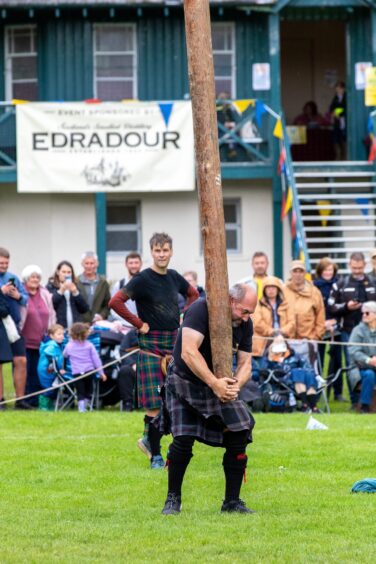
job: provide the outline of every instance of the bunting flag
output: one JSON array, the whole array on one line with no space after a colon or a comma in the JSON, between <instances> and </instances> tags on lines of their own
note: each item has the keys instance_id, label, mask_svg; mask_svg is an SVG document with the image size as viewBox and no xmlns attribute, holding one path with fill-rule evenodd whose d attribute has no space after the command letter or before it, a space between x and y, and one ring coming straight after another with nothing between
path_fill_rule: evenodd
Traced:
<instances>
[{"instance_id":1,"label":"bunting flag","mask_svg":"<svg viewBox=\"0 0 376 564\"><path fill-rule=\"evenodd\" d=\"M262 119L262 115L267 111L264 104L260 100L256 100L255 115L255 119L256 123L259 128L261 127Z\"/></svg>"},{"instance_id":2,"label":"bunting flag","mask_svg":"<svg viewBox=\"0 0 376 564\"><path fill-rule=\"evenodd\" d=\"M24 104L28 103L28 101L19 99L12 99L11 103L14 105L17 105Z\"/></svg>"},{"instance_id":3,"label":"bunting flag","mask_svg":"<svg viewBox=\"0 0 376 564\"><path fill-rule=\"evenodd\" d=\"M355 200L357 204L360 208L362 213L364 216L368 216L369 212L369 208L367 207L370 203L370 202L369 198L365 198L363 197L361 198L356 198Z\"/></svg>"},{"instance_id":4,"label":"bunting flag","mask_svg":"<svg viewBox=\"0 0 376 564\"><path fill-rule=\"evenodd\" d=\"M249 107L250 105L254 106L256 102L252 99L242 99L240 100L234 100L232 103L236 108L240 114L244 113Z\"/></svg>"},{"instance_id":5,"label":"bunting flag","mask_svg":"<svg viewBox=\"0 0 376 564\"><path fill-rule=\"evenodd\" d=\"M102 100L100 99L95 98L91 98L89 99L85 99L84 102L88 104L97 104L102 103Z\"/></svg>"},{"instance_id":6,"label":"bunting flag","mask_svg":"<svg viewBox=\"0 0 376 564\"><path fill-rule=\"evenodd\" d=\"M278 118L276 122L275 129L274 127L273 134L274 136L280 139L283 139L283 135L282 122L280 118Z\"/></svg>"},{"instance_id":7,"label":"bunting flag","mask_svg":"<svg viewBox=\"0 0 376 564\"><path fill-rule=\"evenodd\" d=\"M323 227L326 227L328 225L328 221L325 218L325 216L327 216L331 215L331 210L329 209L318 209L320 216L322 216L321 223ZM330 205L330 201L326 200L319 200L315 203L319 206L326 206Z\"/></svg>"},{"instance_id":8,"label":"bunting flag","mask_svg":"<svg viewBox=\"0 0 376 564\"><path fill-rule=\"evenodd\" d=\"M291 220L291 236L293 240L296 239L297 235L297 221L296 214L294 209L292 209Z\"/></svg>"},{"instance_id":9,"label":"bunting flag","mask_svg":"<svg viewBox=\"0 0 376 564\"><path fill-rule=\"evenodd\" d=\"M373 162L376 160L376 139L372 139L371 146L370 144L370 149L368 158L368 162L372 163ZM371 133L370 136L372 135Z\"/></svg>"},{"instance_id":10,"label":"bunting flag","mask_svg":"<svg viewBox=\"0 0 376 564\"><path fill-rule=\"evenodd\" d=\"M165 122L166 127L168 127L168 125L171 114L173 107L174 104L170 102L161 102L160 104L159 102L159 107Z\"/></svg>"},{"instance_id":11,"label":"bunting flag","mask_svg":"<svg viewBox=\"0 0 376 564\"><path fill-rule=\"evenodd\" d=\"M284 208L282 211L282 217L283 219L287 216L288 212L292 209L293 199L293 194L291 186L289 185L288 187L286 199L285 203Z\"/></svg>"},{"instance_id":12,"label":"bunting flag","mask_svg":"<svg viewBox=\"0 0 376 564\"><path fill-rule=\"evenodd\" d=\"M285 148L282 148L279 159L278 164L277 171L278 175L281 175L282 171L284 174L286 171L285 163L286 159L286 153Z\"/></svg>"}]
</instances>

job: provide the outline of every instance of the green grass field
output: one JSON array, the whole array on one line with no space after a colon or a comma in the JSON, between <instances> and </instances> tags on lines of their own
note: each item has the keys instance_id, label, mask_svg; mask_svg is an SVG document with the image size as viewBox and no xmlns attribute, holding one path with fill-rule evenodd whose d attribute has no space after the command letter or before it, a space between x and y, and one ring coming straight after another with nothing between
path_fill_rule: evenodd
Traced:
<instances>
[{"instance_id":1,"label":"green grass field","mask_svg":"<svg viewBox=\"0 0 376 564\"><path fill-rule=\"evenodd\" d=\"M375 449L375 417L344 413L318 416L329 426L329 431L305 431L308 415L299 414L285 415L257 414L254 443L249 449L248 481L243 488L242 496L258 513L254 515L222 515L219 511L223 495L224 482L221 465L222 451L197 444L185 478L182 515L165 517L160 514L166 494L167 471L149 471L146 457L135 447L142 427L142 413L124 413L109 411L80 414L73 412L53 413L8 411L0 413L0 523L1 539L0 562L247 562L375 562L375 544L376 494L350 494L350 488L357 479L376 476ZM163 442L164 454L169 443L166 437Z\"/></svg>"}]
</instances>

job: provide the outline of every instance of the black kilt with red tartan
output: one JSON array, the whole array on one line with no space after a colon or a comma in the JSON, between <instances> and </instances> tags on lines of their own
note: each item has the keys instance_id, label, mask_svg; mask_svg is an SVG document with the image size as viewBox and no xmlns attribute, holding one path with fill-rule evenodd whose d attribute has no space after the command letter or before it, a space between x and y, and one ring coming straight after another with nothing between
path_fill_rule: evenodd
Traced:
<instances>
[{"instance_id":1,"label":"black kilt with red tartan","mask_svg":"<svg viewBox=\"0 0 376 564\"><path fill-rule=\"evenodd\" d=\"M222 403L208 386L198 380L197 384L185 379L174 370L174 364L170 363L168 374L163 390L163 409L155 422L163 434L168 434L172 433L173 437L180 436L193 436L201 442L214 446L221 446L223 442L223 432L231 432L248 431L248 442L252 442L252 432L255 422L245 403L240 400Z\"/></svg>"}]
</instances>

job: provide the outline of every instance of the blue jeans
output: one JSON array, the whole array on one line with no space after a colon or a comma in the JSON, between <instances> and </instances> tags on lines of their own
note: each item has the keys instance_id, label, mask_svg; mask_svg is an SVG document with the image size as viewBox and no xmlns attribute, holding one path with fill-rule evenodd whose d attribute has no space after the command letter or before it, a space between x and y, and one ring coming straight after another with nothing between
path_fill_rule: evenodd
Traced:
<instances>
[{"instance_id":1,"label":"blue jeans","mask_svg":"<svg viewBox=\"0 0 376 564\"><path fill-rule=\"evenodd\" d=\"M367 405L371 405L375 385L376 385L376 371L370 368L366 369L360 369L361 381L361 387L360 400L361 404Z\"/></svg>"}]
</instances>

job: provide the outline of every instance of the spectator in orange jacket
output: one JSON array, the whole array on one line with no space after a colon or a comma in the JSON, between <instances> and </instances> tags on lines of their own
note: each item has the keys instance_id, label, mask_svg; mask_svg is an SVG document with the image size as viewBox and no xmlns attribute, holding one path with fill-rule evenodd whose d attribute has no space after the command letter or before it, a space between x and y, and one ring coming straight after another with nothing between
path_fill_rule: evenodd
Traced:
<instances>
[{"instance_id":1,"label":"spectator in orange jacket","mask_svg":"<svg viewBox=\"0 0 376 564\"><path fill-rule=\"evenodd\" d=\"M295 318L295 333L294 337L297 339L304 339L321 340L325 332L325 309L322 297L320 291L310 282L305 279L306 269L303 261L297 260L293 260L290 269L291 276L284 287L284 293L290 308Z\"/></svg>"},{"instance_id":2,"label":"spectator in orange jacket","mask_svg":"<svg viewBox=\"0 0 376 564\"><path fill-rule=\"evenodd\" d=\"M264 339L266 337L273 337L281 335L287 338L294 338L295 334L295 324L294 315L292 310L285 298L282 283L279 278L270 275L263 280L262 296L256 308L253 320L254 326L253 345L252 352L253 356L263 356L266 347L272 341Z\"/></svg>"}]
</instances>

